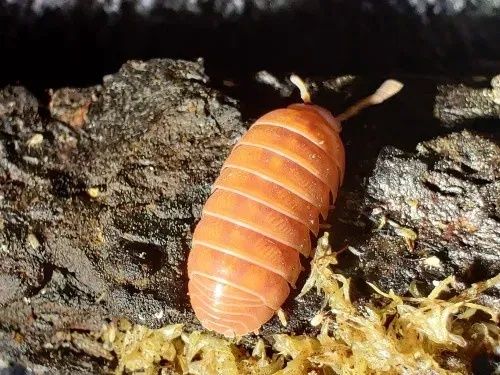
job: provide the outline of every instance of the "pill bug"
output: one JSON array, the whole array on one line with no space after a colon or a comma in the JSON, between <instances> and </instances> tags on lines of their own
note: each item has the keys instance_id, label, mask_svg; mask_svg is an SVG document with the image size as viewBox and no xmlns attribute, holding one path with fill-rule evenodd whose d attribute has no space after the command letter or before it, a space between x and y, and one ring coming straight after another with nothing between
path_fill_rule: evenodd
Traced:
<instances>
[{"instance_id":1,"label":"pill bug","mask_svg":"<svg viewBox=\"0 0 500 375\"><path fill-rule=\"evenodd\" d=\"M325 220L331 204L335 200L344 175L345 163L344 148L340 137L341 123L367 106L380 103L401 89L401 83L388 80L372 95L358 103L336 118L326 109L310 103L310 96L304 83L295 75L290 80L299 87L304 102L269 112L258 118L233 148L212 188L212 193L204 205L201 218L195 229L188 259L189 295L193 310L204 327L226 336L242 336L256 331L278 311L294 287L301 271L300 255L309 258L311 251L311 234L318 236L320 216Z\"/></svg>"}]
</instances>

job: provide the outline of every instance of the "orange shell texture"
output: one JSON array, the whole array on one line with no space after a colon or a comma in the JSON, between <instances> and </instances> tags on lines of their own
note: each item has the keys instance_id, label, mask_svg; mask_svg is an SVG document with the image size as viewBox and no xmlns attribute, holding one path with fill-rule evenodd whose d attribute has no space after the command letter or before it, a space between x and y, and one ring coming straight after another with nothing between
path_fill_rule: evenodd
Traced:
<instances>
[{"instance_id":1,"label":"orange shell texture","mask_svg":"<svg viewBox=\"0 0 500 375\"><path fill-rule=\"evenodd\" d=\"M224 164L220 175L214 183L212 192L203 209L201 219L194 232L191 251L188 258L189 294L193 310L204 327L226 336L241 336L256 331L273 316L287 298L301 271L300 255L307 257L311 254L311 235L318 235L320 215L325 218L342 182L345 166L344 147L339 136L340 125L326 109L314 105L294 104L287 108L271 111L257 120L235 146Z\"/></svg>"}]
</instances>

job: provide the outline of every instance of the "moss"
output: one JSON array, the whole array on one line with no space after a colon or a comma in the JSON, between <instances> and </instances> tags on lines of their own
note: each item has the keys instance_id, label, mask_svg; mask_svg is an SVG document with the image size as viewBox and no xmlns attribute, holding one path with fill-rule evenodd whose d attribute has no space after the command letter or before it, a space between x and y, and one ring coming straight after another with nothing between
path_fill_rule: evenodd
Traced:
<instances>
[{"instance_id":1,"label":"moss","mask_svg":"<svg viewBox=\"0 0 500 375\"><path fill-rule=\"evenodd\" d=\"M458 359L466 358L479 346L490 352L500 345L500 330L497 325L500 312L473 302L481 292L500 283L500 276L475 284L460 293L451 294L456 285L455 278L451 276L438 283L427 297L403 297L391 292L381 291L377 286L370 284L377 295L383 298L383 303L355 306L350 299L350 280L332 271L331 266L336 264L336 256L329 244L327 233L319 241L312 264L312 271L300 295L308 293L315 289L324 296L324 306L310 323L321 328L317 336L278 334L272 337L268 356L263 339L258 341L251 354L235 341L230 341L211 334L197 331L189 333L183 332L182 325L173 325L157 330L152 330L124 320L109 326L103 331L103 339L117 355L119 362L116 374L128 373L157 374L164 365L176 373L205 375L218 374L264 374L295 375L310 373L323 374L440 374L468 373L469 369ZM446 299L439 298L442 294L452 295Z\"/></svg>"}]
</instances>

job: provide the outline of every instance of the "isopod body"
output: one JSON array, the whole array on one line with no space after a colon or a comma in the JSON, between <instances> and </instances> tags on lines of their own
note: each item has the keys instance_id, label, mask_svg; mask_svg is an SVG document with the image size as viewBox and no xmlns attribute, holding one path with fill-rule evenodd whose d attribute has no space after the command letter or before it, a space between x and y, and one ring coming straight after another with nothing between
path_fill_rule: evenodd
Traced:
<instances>
[{"instance_id":1,"label":"isopod body","mask_svg":"<svg viewBox=\"0 0 500 375\"><path fill-rule=\"evenodd\" d=\"M320 215L325 219L331 204L335 199L344 174L345 162L344 148L340 136L340 123L324 108L310 104L295 104L269 112L259 118L233 148L212 188L212 193L206 202L199 222L195 229L188 261L189 293L192 307L204 327L227 336L241 336L257 330L274 315L287 298L301 271L300 255L308 257L311 251L311 235L318 235Z\"/></svg>"}]
</instances>

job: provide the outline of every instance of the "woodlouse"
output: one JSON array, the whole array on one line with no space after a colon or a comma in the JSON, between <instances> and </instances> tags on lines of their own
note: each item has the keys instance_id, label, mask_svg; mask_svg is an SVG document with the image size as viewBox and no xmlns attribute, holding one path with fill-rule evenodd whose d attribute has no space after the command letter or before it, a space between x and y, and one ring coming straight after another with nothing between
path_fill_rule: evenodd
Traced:
<instances>
[{"instance_id":1,"label":"woodlouse","mask_svg":"<svg viewBox=\"0 0 500 375\"><path fill-rule=\"evenodd\" d=\"M386 81L376 93L350 108L336 119L327 109L309 103L309 94L301 80L292 75L292 80L300 89L303 103L272 111L259 118L233 148L212 188L212 194L205 203L200 220L195 229L188 261L189 293L192 307L204 327L227 336L240 336L256 331L273 316L289 295L290 286L294 287L301 271L300 254L308 258L311 252L311 233L317 236L319 229L319 215L326 219L331 202L335 200L343 178L345 163L344 147L340 138L340 121L350 117L366 106L380 103L401 89L398 81Z\"/></svg>"}]
</instances>

